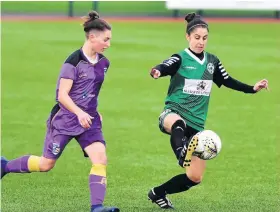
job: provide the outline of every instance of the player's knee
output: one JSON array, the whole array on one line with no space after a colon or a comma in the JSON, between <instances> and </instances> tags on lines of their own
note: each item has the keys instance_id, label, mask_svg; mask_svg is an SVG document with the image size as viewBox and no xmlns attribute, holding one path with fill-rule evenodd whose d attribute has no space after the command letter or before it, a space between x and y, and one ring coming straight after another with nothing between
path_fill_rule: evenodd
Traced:
<instances>
[{"instance_id":1,"label":"player's knee","mask_svg":"<svg viewBox=\"0 0 280 212\"><path fill-rule=\"evenodd\" d=\"M55 165L56 164L45 164L40 166L40 171L43 172L47 172L51 170Z\"/></svg>"},{"instance_id":2,"label":"player's knee","mask_svg":"<svg viewBox=\"0 0 280 212\"><path fill-rule=\"evenodd\" d=\"M169 114L165 117L163 121L163 125L166 132L167 131L169 133L171 132L172 128L172 127L178 120L182 120L182 119L179 115L174 113L171 113Z\"/></svg>"},{"instance_id":3,"label":"player's knee","mask_svg":"<svg viewBox=\"0 0 280 212\"><path fill-rule=\"evenodd\" d=\"M98 163L105 165L107 165L107 157L108 156L104 155L100 157L100 162Z\"/></svg>"},{"instance_id":4,"label":"player's knee","mask_svg":"<svg viewBox=\"0 0 280 212\"><path fill-rule=\"evenodd\" d=\"M93 164L98 164L107 165L107 158L106 154L102 152L103 153L96 153L93 162L92 160Z\"/></svg>"},{"instance_id":5,"label":"player's knee","mask_svg":"<svg viewBox=\"0 0 280 212\"><path fill-rule=\"evenodd\" d=\"M51 170L55 165L55 161L46 161L42 160L40 164L40 171L43 172L47 172Z\"/></svg>"}]
</instances>

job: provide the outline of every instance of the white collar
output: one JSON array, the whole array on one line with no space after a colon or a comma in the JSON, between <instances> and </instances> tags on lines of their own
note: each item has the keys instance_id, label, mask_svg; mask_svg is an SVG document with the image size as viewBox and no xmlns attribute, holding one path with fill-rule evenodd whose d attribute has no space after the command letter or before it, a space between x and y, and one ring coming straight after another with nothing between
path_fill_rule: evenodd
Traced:
<instances>
[{"instance_id":1,"label":"white collar","mask_svg":"<svg viewBox=\"0 0 280 212\"><path fill-rule=\"evenodd\" d=\"M195 60L200 64L203 65L206 59L205 51L204 53L203 51L204 56L203 60L201 60L196 56L187 48L184 50Z\"/></svg>"},{"instance_id":2,"label":"white collar","mask_svg":"<svg viewBox=\"0 0 280 212\"><path fill-rule=\"evenodd\" d=\"M88 56L87 56L83 51L84 55L90 63L95 64L98 62L98 55L96 52L96 56L95 59L93 59Z\"/></svg>"}]
</instances>

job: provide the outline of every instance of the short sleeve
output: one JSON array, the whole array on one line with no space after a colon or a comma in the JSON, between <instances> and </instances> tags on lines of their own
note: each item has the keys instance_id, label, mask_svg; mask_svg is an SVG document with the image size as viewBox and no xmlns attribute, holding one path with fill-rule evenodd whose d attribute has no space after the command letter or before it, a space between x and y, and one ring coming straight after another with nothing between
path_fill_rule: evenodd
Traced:
<instances>
[{"instance_id":1,"label":"short sleeve","mask_svg":"<svg viewBox=\"0 0 280 212\"><path fill-rule=\"evenodd\" d=\"M77 77L76 76L76 66L75 68L72 64L68 63L64 63L61 69L60 74L60 78L70 79L74 81L75 81Z\"/></svg>"}]
</instances>

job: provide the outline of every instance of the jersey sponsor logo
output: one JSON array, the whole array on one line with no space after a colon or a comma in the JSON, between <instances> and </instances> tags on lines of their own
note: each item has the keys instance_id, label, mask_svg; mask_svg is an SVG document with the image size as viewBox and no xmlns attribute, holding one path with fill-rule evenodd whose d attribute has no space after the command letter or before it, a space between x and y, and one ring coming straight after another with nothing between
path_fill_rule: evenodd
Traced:
<instances>
[{"instance_id":1,"label":"jersey sponsor logo","mask_svg":"<svg viewBox=\"0 0 280 212\"><path fill-rule=\"evenodd\" d=\"M214 72L214 70L215 68L213 63L208 63L207 65L207 69L210 74L213 74Z\"/></svg>"},{"instance_id":2,"label":"jersey sponsor logo","mask_svg":"<svg viewBox=\"0 0 280 212\"><path fill-rule=\"evenodd\" d=\"M83 93L82 99L83 98L84 99L88 97L88 98L92 98L95 97L95 94L93 94Z\"/></svg>"},{"instance_id":3,"label":"jersey sponsor logo","mask_svg":"<svg viewBox=\"0 0 280 212\"><path fill-rule=\"evenodd\" d=\"M206 86L206 82L202 81L198 83L197 86L197 90L203 91L204 89L205 91Z\"/></svg>"},{"instance_id":4,"label":"jersey sponsor logo","mask_svg":"<svg viewBox=\"0 0 280 212\"><path fill-rule=\"evenodd\" d=\"M54 155L58 155L59 154L61 149L60 150L60 145L57 143L53 143L52 152Z\"/></svg>"},{"instance_id":5,"label":"jersey sponsor logo","mask_svg":"<svg viewBox=\"0 0 280 212\"><path fill-rule=\"evenodd\" d=\"M91 98L95 97L95 94L88 94L88 97Z\"/></svg>"},{"instance_id":6,"label":"jersey sponsor logo","mask_svg":"<svg viewBox=\"0 0 280 212\"><path fill-rule=\"evenodd\" d=\"M199 80L185 79L185 84L183 88L183 93L194 95L196 95L209 96L211 92L212 84L212 80Z\"/></svg>"}]
</instances>

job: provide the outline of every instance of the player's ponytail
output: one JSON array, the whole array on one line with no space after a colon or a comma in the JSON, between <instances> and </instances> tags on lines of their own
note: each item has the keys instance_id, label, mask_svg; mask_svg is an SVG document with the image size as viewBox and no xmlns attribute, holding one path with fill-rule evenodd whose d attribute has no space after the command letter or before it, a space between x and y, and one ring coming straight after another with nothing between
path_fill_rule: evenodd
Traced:
<instances>
[{"instance_id":1,"label":"player's ponytail","mask_svg":"<svg viewBox=\"0 0 280 212\"><path fill-rule=\"evenodd\" d=\"M83 17L84 21L83 26L85 32L88 37L88 33L92 30L103 31L107 30L111 30L111 26L104 20L100 18L99 14L95 11L90 11L88 14L88 16Z\"/></svg>"},{"instance_id":2,"label":"player's ponytail","mask_svg":"<svg viewBox=\"0 0 280 212\"><path fill-rule=\"evenodd\" d=\"M90 11L88 14L89 20L93 20L92 21L99 18L99 14L95 11Z\"/></svg>"},{"instance_id":3,"label":"player's ponytail","mask_svg":"<svg viewBox=\"0 0 280 212\"><path fill-rule=\"evenodd\" d=\"M199 27L206 28L207 28L208 32L209 31L208 24L204 21L202 20L200 16L195 13L190 13L185 16L186 23L187 21L187 27L186 32L190 35L192 31L193 31L197 28Z\"/></svg>"},{"instance_id":4,"label":"player's ponytail","mask_svg":"<svg viewBox=\"0 0 280 212\"><path fill-rule=\"evenodd\" d=\"M192 12L194 13L188 13L185 17L186 22L187 20L187 23L189 23L196 17L196 13Z\"/></svg>"}]
</instances>

